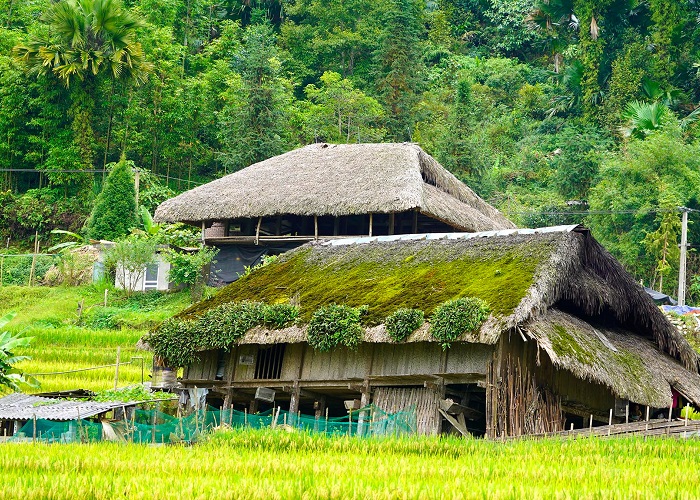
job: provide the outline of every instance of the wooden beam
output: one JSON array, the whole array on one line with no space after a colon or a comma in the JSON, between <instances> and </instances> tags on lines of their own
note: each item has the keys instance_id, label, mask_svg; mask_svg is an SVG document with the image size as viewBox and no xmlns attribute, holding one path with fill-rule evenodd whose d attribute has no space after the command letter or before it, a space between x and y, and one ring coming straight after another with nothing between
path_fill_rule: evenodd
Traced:
<instances>
[{"instance_id":1,"label":"wooden beam","mask_svg":"<svg viewBox=\"0 0 700 500\"><path fill-rule=\"evenodd\" d=\"M339 234L339 217L336 216L334 219L334 227L333 234L334 236L338 236Z\"/></svg>"},{"instance_id":2,"label":"wooden beam","mask_svg":"<svg viewBox=\"0 0 700 500\"><path fill-rule=\"evenodd\" d=\"M369 235L371 238L373 231L373 215L371 212L369 215Z\"/></svg>"},{"instance_id":3,"label":"wooden beam","mask_svg":"<svg viewBox=\"0 0 700 500\"><path fill-rule=\"evenodd\" d=\"M389 220L388 235L394 235L395 233L395 228L394 230L395 222L395 215L393 212L389 214Z\"/></svg>"},{"instance_id":4,"label":"wooden beam","mask_svg":"<svg viewBox=\"0 0 700 500\"><path fill-rule=\"evenodd\" d=\"M414 234L418 232L418 209L414 209L413 215L412 232Z\"/></svg>"},{"instance_id":5,"label":"wooden beam","mask_svg":"<svg viewBox=\"0 0 700 500\"><path fill-rule=\"evenodd\" d=\"M462 425L462 423L441 409L439 407L438 411L456 428L463 436L467 437L471 437L471 435L468 431L465 425Z\"/></svg>"},{"instance_id":6,"label":"wooden beam","mask_svg":"<svg viewBox=\"0 0 700 500\"><path fill-rule=\"evenodd\" d=\"M262 216L261 215L258 219L256 230L255 241L255 245L258 245L262 220Z\"/></svg>"},{"instance_id":7,"label":"wooden beam","mask_svg":"<svg viewBox=\"0 0 700 500\"><path fill-rule=\"evenodd\" d=\"M201 226L201 241L203 245L205 242L205 241L206 222L202 221Z\"/></svg>"},{"instance_id":8,"label":"wooden beam","mask_svg":"<svg viewBox=\"0 0 700 500\"><path fill-rule=\"evenodd\" d=\"M317 240L318 240L318 236L319 232L318 227L318 216L316 215L314 215L314 239Z\"/></svg>"}]
</instances>

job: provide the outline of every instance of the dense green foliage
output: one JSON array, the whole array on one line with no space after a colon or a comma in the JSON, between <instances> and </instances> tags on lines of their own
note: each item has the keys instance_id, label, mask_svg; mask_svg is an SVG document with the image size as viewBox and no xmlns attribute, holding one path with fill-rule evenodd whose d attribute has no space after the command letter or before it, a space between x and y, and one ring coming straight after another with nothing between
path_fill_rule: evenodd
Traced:
<instances>
[{"instance_id":1,"label":"dense green foliage","mask_svg":"<svg viewBox=\"0 0 700 500\"><path fill-rule=\"evenodd\" d=\"M697 498L700 494L700 476L695 463L700 447L697 439L638 438L558 440L554 439L513 441L505 443L429 436L395 439L358 439L343 437L328 438L311 434L262 429L216 433L209 442L192 447L174 446L152 447L119 443L75 444L10 444L0 447L0 495L4 498L45 499L48 493L67 500L90 498L106 500L125 495L135 500L157 498L238 498L243 490L248 498L351 498L355 499L428 498L444 497L509 499L516 498ZM179 470L166 481L162 479L163 468ZM230 488L221 488L221 477L230 478ZM356 471L373 471L365 475Z\"/></svg>"},{"instance_id":2,"label":"dense green foliage","mask_svg":"<svg viewBox=\"0 0 700 500\"><path fill-rule=\"evenodd\" d=\"M400 308L385 319L385 327L389 335L394 341L399 342L403 341L424 323L424 312L418 309Z\"/></svg>"},{"instance_id":3,"label":"dense green foliage","mask_svg":"<svg viewBox=\"0 0 700 500\"><path fill-rule=\"evenodd\" d=\"M146 337L146 340L153 349L155 355L164 359L169 366L179 367L184 366L197 359L197 351L216 349L229 349L249 330L255 326L262 325L271 328L282 328L293 323L298 316L298 308L287 304L276 304L270 305L259 302L245 302L224 304L209 310L196 320L168 319Z\"/></svg>"},{"instance_id":4,"label":"dense green foliage","mask_svg":"<svg viewBox=\"0 0 700 500\"><path fill-rule=\"evenodd\" d=\"M168 275L168 280L176 285L181 285L190 290L193 300L200 299L201 295L200 291L204 284L206 278L205 267L211 264L218 250L211 247L203 247L195 252L188 252L180 251L170 248L164 255L166 259L171 265Z\"/></svg>"},{"instance_id":5,"label":"dense green foliage","mask_svg":"<svg viewBox=\"0 0 700 500\"><path fill-rule=\"evenodd\" d=\"M441 342L443 348L449 347L451 343L464 334L476 332L481 325L489 316L489 309L488 304L479 298L467 297L448 301L436 308L430 319L430 332L433 337Z\"/></svg>"},{"instance_id":6,"label":"dense green foliage","mask_svg":"<svg viewBox=\"0 0 700 500\"><path fill-rule=\"evenodd\" d=\"M413 0L295 0L235 3L206 0L3 1L0 11L0 162L11 170L0 175L0 233L21 241L58 227L78 232L88 216L104 176L83 171L102 168L123 156L144 170L139 199L150 211L167 196L309 142L414 141L521 226L583 222L644 283L674 289L674 271L659 242L678 244L671 222L654 210L671 210L681 204L700 209L693 196L665 192L676 167L666 174L657 168L650 193L645 192L650 173L621 176L618 168L631 169L645 143L664 143L676 166L683 164L697 175L699 77L697 64L700 58L699 4L693 0L636 2L625 0L446 0L425 2ZM626 194L616 202L624 178L625 190L646 195L637 204ZM689 242L697 245L700 227L691 224ZM692 257L689 275L696 274L697 260Z\"/></svg>"},{"instance_id":7,"label":"dense green foliage","mask_svg":"<svg viewBox=\"0 0 700 500\"><path fill-rule=\"evenodd\" d=\"M19 391L22 384L27 384L30 380L18 369L14 365L22 361L32 359L28 356L15 355L17 349L25 348L29 346L32 339L28 337L24 337L19 334L13 335L7 331L0 331L0 388L8 388L15 391ZM0 329L2 328L14 318L16 313L12 312L0 317Z\"/></svg>"},{"instance_id":8,"label":"dense green foliage","mask_svg":"<svg viewBox=\"0 0 700 500\"><path fill-rule=\"evenodd\" d=\"M134 182L132 171L133 163L123 160L114 165L106 180L102 190L97 198L90 217L87 222L87 233L90 238L97 240L108 240L113 241L127 236L137 223L136 216L136 204Z\"/></svg>"},{"instance_id":9,"label":"dense green foliage","mask_svg":"<svg viewBox=\"0 0 700 500\"><path fill-rule=\"evenodd\" d=\"M343 346L353 349L357 348L362 339L363 331L361 324L362 315L367 311L367 306L356 308L345 305L332 303L321 307L312 315L307 331L307 341L313 348L323 352L328 351L338 346Z\"/></svg>"},{"instance_id":10,"label":"dense green foliage","mask_svg":"<svg viewBox=\"0 0 700 500\"><path fill-rule=\"evenodd\" d=\"M138 235L133 235L129 237L119 240L106 252L105 259L105 264L108 268L113 269L116 276L116 281L126 294L130 295L136 292L137 288L145 276L148 265L152 264L155 260L155 253L157 246L157 242L155 239L142 237Z\"/></svg>"}]
</instances>

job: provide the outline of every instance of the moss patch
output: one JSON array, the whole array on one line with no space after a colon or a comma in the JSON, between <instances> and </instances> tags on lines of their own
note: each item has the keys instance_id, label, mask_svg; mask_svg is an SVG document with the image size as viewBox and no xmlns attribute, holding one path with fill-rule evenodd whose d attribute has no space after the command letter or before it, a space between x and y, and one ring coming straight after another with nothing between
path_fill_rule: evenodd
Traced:
<instances>
[{"instance_id":1,"label":"moss patch","mask_svg":"<svg viewBox=\"0 0 700 500\"><path fill-rule=\"evenodd\" d=\"M369 325L378 324L399 308L419 309L429 316L436 307L446 301L466 296L482 298L495 315L509 315L519 303L532 283L537 270L556 248L558 239L549 234L505 239L501 238L461 241L446 240L354 245L339 247L303 247L286 255L277 262L256 271L224 288L213 298L196 304L182 313L183 318L198 317L208 309L227 302L250 300L278 303L291 300L300 306L300 320L307 323L315 311L326 304L339 303L353 307L370 306L364 322Z\"/></svg>"},{"instance_id":2,"label":"moss patch","mask_svg":"<svg viewBox=\"0 0 700 500\"><path fill-rule=\"evenodd\" d=\"M591 365L596 360L595 351L589 348L588 343L588 339L582 335L576 336L570 333L571 327L567 330L563 325L555 324L553 327L553 332L549 337L553 349L557 356L561 358L566 357L573 359L584 365Z\"/></svg>"}]
</instances>

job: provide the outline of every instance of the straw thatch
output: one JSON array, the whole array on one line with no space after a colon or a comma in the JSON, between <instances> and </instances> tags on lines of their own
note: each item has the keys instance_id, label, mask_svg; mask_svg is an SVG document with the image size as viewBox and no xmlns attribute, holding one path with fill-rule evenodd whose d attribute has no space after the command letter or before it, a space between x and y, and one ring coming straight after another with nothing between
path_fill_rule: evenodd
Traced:
<instances>
[{"instance_id":1,"label":"straw thatch","mask_svg":"<svg viewBox=\"0 0 700 500\"><path fill-rule=\"evenodd\" d=\"M204 221L217 221L242 218L253 218L288 214L310 216L330 215L335 216L400 212L417 209L422 213L464 231L481 231L516 227L498 211L484 201L415 144L353 144L341 145L313 144L255 164L244 169L186 192L162 203L156 211L155 220L198 224Z\"/></svg>"},{"instance_id":2,"label":"straw thatch","mask_svg":"<svg viewBox=\"0 0 700 500\"><path fill-rule=\"evenodd\" d=\"M587 321L603 324L629 332L634 339L648 338L662 352L679 361L688 369L697 373L700 359L685 339L660 311L643 289L587 231L579 226L566 226L535 234L479 235L447 235L442 239L405 240L337 245L309 244L283 255L278 262L265 267L223 289L212 299L195 305L181 313L182 318L197 317L210 308L229 301L260 300L272 303L294 298L301 306L302 322L306 322L314 310L321 305L333 302L357 306L367 304L369 319L379 325L365 331L365 342L391 342L382 325L383 319L400 307L420 307L428 316L436 305L458 296L474 296L485 300L491 308L491 315L478 332L464 334L460 341L495 344L504 332L509 332L547 316L551 309L562 308ZM275 332L255 329L243 338L242 343L304 342L304 327ZM409 337L408 342L433 342L425 326Z\"/></svg>"},{"instance_id":3,"label":"straw thatch","mask_svg":"<svg viewBox=\"0 0 700 500\"><path fill-rule=\"evenodd\" d=\"M667 355L659 352L655 344L628 331L593 325L564 312L552 309L544 316L530 323L523 328L526 334L537 341L539 347L546 351L554 366L570 371L579 378L607 386L619 397L657 408L669 407L672 400L671 387L696 404L700 403L700 375L684 369L674 360Z\"/></svg>"}]
</instances>

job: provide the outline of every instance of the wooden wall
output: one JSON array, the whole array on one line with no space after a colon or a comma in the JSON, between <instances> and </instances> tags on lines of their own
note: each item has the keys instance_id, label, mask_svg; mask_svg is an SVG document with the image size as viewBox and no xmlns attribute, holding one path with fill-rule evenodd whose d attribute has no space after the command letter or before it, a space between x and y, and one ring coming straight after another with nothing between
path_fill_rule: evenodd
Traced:
<instances>
[{"instance_id":1,"label":"wooden wall","mask_svg":"<svg viewBox=\"0 0 700 500\"><path fill-rule=\"evenodd\" d=\"M438 411L439 395L436 391L427 388L417 387L379 387L374 390L373 403L380 409L388 413L394 413L415 407L416 411L416 415L417 433L425 435L430 434L438 434L440 430L441 417Z\"/></svg>"},{"instance_id":2,"label":"wooden wall","mask_svg":"<svg viewBox=\"0 0 700 500\"><path fill-rule=\"evenodd\" d=\"M321 381L333 381L362 380L369 377L382 378L409 376L441 376L446 374L479 377L485 377L487 365L493 353L493 346L478 344L453 344L451 348L444 351L438 343L376 344L364 343L355 350L340 348L327 352L316 351L307 344L287 344L283 360L280 380ZM226 379L235 382L245 382L254 380L256 359L258 350L258 345L239 345L227 356ZM217 351L200 352L200 361L192 364L185 369L184 378L190 380L215 380L218 355Z\"/></svg>"}]
</instances>

